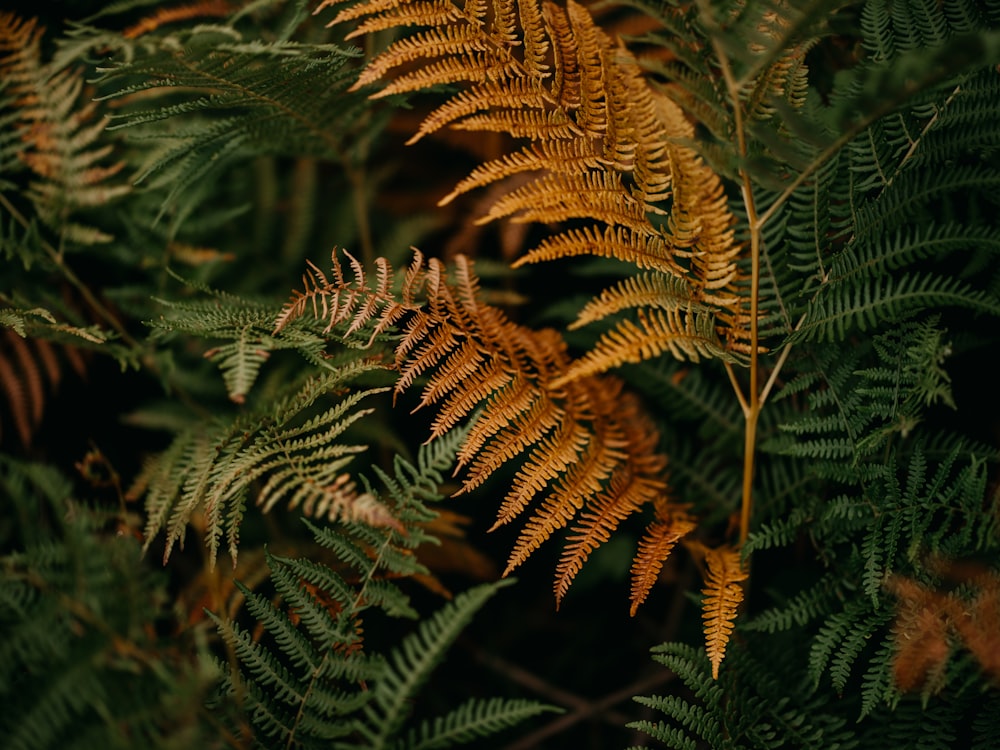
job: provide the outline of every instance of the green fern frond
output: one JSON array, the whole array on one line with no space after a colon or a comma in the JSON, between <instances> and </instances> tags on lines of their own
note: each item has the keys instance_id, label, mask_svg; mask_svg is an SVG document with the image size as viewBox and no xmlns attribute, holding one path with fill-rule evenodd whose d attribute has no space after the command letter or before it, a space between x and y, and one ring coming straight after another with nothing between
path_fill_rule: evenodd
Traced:
<instances>
[{"instance_id":1,"label":"green fern frond","mask_svg":"<svg viewBox=\"0 0 1000 750\"><path fill-rule=\"evenodd\" d=\"M481 606L505 583L487 584L466 592L426 619L388 657L369 652L361 637L361 614L373 606L393 616L417 616L399 587L379 578L387 572L399 573L381 552L399 535L386 531L377 550L366 556L358 584L350 584L326 565L302 559L269 558L269 566L284 608L277 608L269 599L240 585L249 610L274 642L256 639L239 625L212 616L238 661L240 671L229 679L242 698L244 710L259 733L287 747L320 747L332 741L337 748L385 747L444 748L494 734L551 708L532 701L475 698L439 717L409 725L414 693L436 667L455 638ZM336 530L312 528L321 547L335 549L329 542L347 538L361 527L349 524ZM374 586L381 583L392 596L384 600L372 596Z\"/></svg>"},{"instance_id":2,"label":"green fern frond","mask_svg":"<svg viewBox=\"0 0 1000 750\"><path fill-rule=\"evenodd\" d=\"M273 322L278 310L264 302L235 296L204 288L200 290L211 297L203 301L155 300L162 311L159 317L148 322L153 332L153 339L168 342L183 335L214 342L221 340L225 342L205 349L203 356L214 363L221 371L229 399L242 405L257 380L261 368L274 352L292 349L310 363L322 367L328 363L325 341L318 326L310 331L305 320L284 329L281 336L273 336Z\"/></svg>"},{"instance_id":3,"label":"green fern frond","mask_svg":"<svg viewBox=\"0 0 1000 750\"><path fill-rule=\"evenodd\" d=\"M370 366L356 365L339 371L310 377L279 400L251 408L230 421L219 419L208 431L204 428L180 435L166 452L146 464L130 495L147 494L146 504L149 515L146 531L147 547L160 531L166 531L165 559L175 543L182 542L192 513L203 512L207 520L206 541L213 563L223 535L230 555L235 561L238 550L240 525L252 487L261 482L255 493L256 504L268 508L279 502L321 503L327 494L338 491L338 475L365 446L341 443L343 433L371 410L356 408L363 399L386 389L369 389L337 398L329 408L320 406L359 374L371 370ZM392 514L378 503L333 503L340 517L362 519L375 524L395 524Z\"/></svg>"},{"instance_id":4,"label":"green fern frond","mask_svg":"<svg viewBox=\"0 0 1000 750\"><path fill-rule=\"evenodd\" d=\"M486 700L472 699L454 709L446 715L423 721L421 726L410 730L404 746L409 750L433 750L464 744L489 736L516 725L541 713L555 710L551 707L541 705L534 701L515 699L492 698Z\"/></svg>"},{"instance_id":5,"label":"green fern frond","mask_svg":"<svg viewBox=\"0 0 1000 750\"><path fill-rule=\"evenodd\" d=\"M857 284L832 282L808 307L804 321L790 338L790 342L843 340L850 332L868 330L886 321L898 322L919 311L947 307L958 307L981 313L1000 316L1000 300L957 279L931 274L910 273L894 279L867 279Z\"/></svg>"},{"instance_id":6,"label":"green fern frond","mask_svg":"<svg viewBox=\"0 0 1000 750\"><path fill-rule=\"evenodd\" d=\"M72 482L50 465L19 463L4 455L0 460L0 490L5 498L4 521L0 530L0 668L0 723L5 745L13 750L34 750L41 747L126 748L137 742L149 748L166 748L188 741L200 744L210 740L197 712L215 676L204 653L182 653L179 643L160 641L150 623L170 624L166 609L166 581L141 563L140 548L131 535L107 532L109 518L73 498Z\"/></svg>"},{"instance_id":7,"label":"green fern frond","mask_svg":"<svg viewBox=\"0 0 1000 750\"><path fill-rule=\"evenodd\" d=\"M112 129L126 128L134 141L155 143L156 147L136 180L166 189L161 214L201 181L251 154L293 155L331 161L351 170L355 144L378 128L364 105L364 97L347 93L356 76L351 61L358 54L352 49L332 44L299 42L287 39L264 40L247 35L235 14L224 23L207 23L146 33L136 40L118 40L118 54L100 69L99 85L118 106Z\"/></svg>"}]
</instances>

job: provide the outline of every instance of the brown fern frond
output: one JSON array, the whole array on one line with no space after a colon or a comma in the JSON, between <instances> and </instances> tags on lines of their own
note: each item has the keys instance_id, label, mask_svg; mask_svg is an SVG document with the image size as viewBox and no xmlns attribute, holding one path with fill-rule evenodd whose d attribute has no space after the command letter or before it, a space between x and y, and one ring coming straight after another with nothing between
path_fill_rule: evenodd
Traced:
<instances>
[{"instance_id":1,"label":"brown fern frond","mask_svg":"<svg viewBox=\"0 0 1000 750\"><path fill-rule=\"evenodd\" d=\"M177 6L172 8L158 8L150 15L142 19L126 29L122 33L123 37L131 40L152 32L166 24L198 18L224 17L234 10L227 0L201 0L201 1Z\"/></svg>"},{"instance_id":2,"label":"brown fern frond","mask_svg":"<svg viewBox=\"0 0 1000 750\"><path fill-rule=\"evenodd\" d=\"M586 304L570 327L572 329L606 318L617 312L632 308L659 308L668 310L689 309L693 312L708 312L709 308L705 305L700 309L691 307L691 297L688 285L684 279L664 274L644 274L627 278L614 287L609 288Z\"/></svg>"},{"instance_id":3,"label":"brown fern frond","mask_svg":"<svg viewBox=\"0 0 1000 750\"><path fill-rule=\"evenodd\" d=\"M664 474L667 459L656 452L657 432L640 410L637 399L630 396L616 400L613 407L619 411L615 418L622 428L622 448L627 458L617 465L604 490L589 503L572 529L558 564L554 589L557 603L565 596L571 582L593 551L607 541L625 519L647 505L652 505L663 499L666 493Z\"/></svg>"},{"instance_id":4,"label":"brown fern frond","mask_svg":"<svg viewBox=\"0 0 1000 750\"><path fill-rule=\"evenodd\" d=\"M946 666L958 642L965 646L986 673L994 680L1000 680L1000 576L994 571L976 566L949 564L945 573L963 586L951 591L943 591L901 576L894 576L887 583L887 587L898 599L898 607L893 629L896 645L893 672L897 686L905 692L920 689L933 693L943 684Z\"/></svg>"},{"instance_id":5,"label":"brown fern frond","mask_svg":"<svg viewBox=\"0 0 1000 750\"><path fill-rule=\"evenodd\" d=\"M0 333L0 393L5 406L0 411L0 437L3 437L3 428L8 421L13 423L14 430L22 447L29 448L35 435L42 423L49 400L58 389L64 377L67 363L80 377L84 374L85 364L78 350L68 346L61 346L41 338L26 338L11 330L5 330Z\"/></svg>"},{"instance_id":6,"label":"brown fern frond","mask_svg":"<svg viewBox=\"0 0 1000 750\"><path fill-rule=\"evenodd\" d=\"M530 144L520 151L483 164L473 170L469 176L456 185L455 189L439 202L443 206L458 196L468 191L509 177L516 174L543 170L570 174L574 174L600 168L605 160L593 149L593 144L579 140L547 140Z\"/></svg>"},{"instance_id":7,"label":"brown fern frond","mask_svg":"<svg viewBox=\"0 0 1000 750\"><path fill-rule=\"evenodd\" d=\"M718 678L719 668L724 658L726 648L733 630L738 607L743 600L744 593L741 582L746 580L747 574L742 566L739 551L728 546L709 548L698 545L689 545L693 550L704 554L705 574L705 584L702 607L706 641L706 650L712 665L713 680Z\"/></svg>"},{"instance_id":8,"label":"brown fern frond","mask_svg":"<svg viewBox=\"0 0 1000 750\"><path fill-rule=\"evenodd\" d=\"M439 260L409 266L404 303L391 301L391 272L386 268L372 285L360 265L352 264L353 283L335 257L332 279L314 268L304 278L305 291L295 293L277 321L277 330L310 311L347 336L361 325L381 325L387 315L401 311L402 318L394 325L403 333L396 345L397 393L422 382L419 406L436 408L431 437L443 434L468 418L473 420L457 453L457 465L464 475L459 493L476 489L507 463L517 461L520 469L500 505L495 528L526 516L527 520L508 560L507 574L557 531L578 519L556 575L556 598L560 600L587 557L629 516L666 496L665 459L657 450L658 435L633 396L624 391L622 382L610 376L583 376L564 382L560 379L571 363L565 341L554 329L534 330L513 322L498 309L483 302L470 262L459 256L450 279Z\"/></svg>"},{"instance_id":9,"label":"brown fern frond","mask_svg":"<svg viewBox=\"0 0 1000 750\"><path fill-rule=\"evenodd\" d=\"M655 513L654 521L647 527L645 534L638 544L638 550L632 565L631 574L632 580L630 613L633 617L659 578L664 563L678 542L694 530L697 525L697 521L683 509L674 505L664 498L654 503Z\"/></svg>"},{"instance_id":10,"label":"brown fern frond","mask_svg":"<svg viewBox=\"0 0 1000 750\"><path fill-rule=\"evenodd\" d=\"M354 278L348 278L336 253L332 254L332 280L314 264L309 262L309 272L302 276L303 289L294 291L291 300L284 305L275 325L276 330L280 330L292 320L302 316L310 309L315 317L327 321L328 329L347 322L347 335L354 333L370 322L376 321L368 345L380 334L392 327L409 311L419 307L414 301L426 279L421 254L415 250L415 260L406 273L399 296L402 301L397 301L394 289L394 273L386 260L379 258L376 263L377 271L374 286L369 287L368 276L360 262L345 252Z\"/></svg>"},{"instance_id":11,"label":"brown fern frond","mask_svg":"<svg viewBox=\"0 0 1000 750\"><path fill-rule=\"evenodd\" d=\"M568 174L558 173L546 174L500 198L485 216L479 219L479 224L510 216L517 222L561 222L572 219L595 218L607 224L653 235L655 231L646 217L647 207L626 193L620 173L604 171L589 171Z\"/></svg>"},{"instance_id":12,"label":"brown fern frond","mask_svg":"<svg viewBox=\"0 0 1000 750\"><path fill-rule=\"evenodd\" d=\"M573 364L556 380L555 386L578 377L594 375L627 363L636 363L656 357L667 351L676 358L697 362L702 358L718 358L730 360L734 357L720 341L712 314L684 309L669 309L663 310L639 308L637 324L626 318L602 336L591 350Z\"/></svg>"},{"instance_id":13,"label":"brown fern frond","mask_svg":"<svg viewBox=\"0 0 1000 750\"><path fill-rule=\"evenodd\" d=\"M652 235L615 226L615 227L571 229L544 240L534 249L513 263L514 268L530 263L584 255L618 259L633 264L641 269L651 269L667 275L681 277L684 273L672 248L661 235Z\"/></svg>"},{"instance_id":14,"label":"brown fern frond","mask_svg":"<svg viewBox=\"0 0 1000 750\"><path fill-rule=\"evenodd\" d=\"M687 298L677 306L710 313L712 346L665 345L666 340L684 341L690 332L684 327L667 332L658 325L633 326L628 332L629 356L603 358L613 347L591 353L595 371L605 371L637 356L715 357L718 352L746 355L750 345L747 284L738 262L743 249L734 241L733 218L720 179L693 150L681 144L694 138L694 128L678 104L651 86L628 51L599 28L586 8L571 0L562 6L543 0L479 0L473 2L393 4L382 0L370 0L340 11L333 22L362 21L355 34L375 29L424 27L390 44L363 72L358 85L386 82L373 96L425 90L440 83L462 84L423 120L410 143L444 127L504 133L528 142L478 167L440 201L444 205L464 193L517 177L522 183L498 196L478 221L558 224L570 220L592 223L557 233L526 254L521 262L534 262L584 254L621 259L648 271L685 279ZM597 322L611 306L595 305L584 319ZM341 4L333 0L320 8ZM653 309L665 304L654 299Z\"/></svg>"}]
</instances>

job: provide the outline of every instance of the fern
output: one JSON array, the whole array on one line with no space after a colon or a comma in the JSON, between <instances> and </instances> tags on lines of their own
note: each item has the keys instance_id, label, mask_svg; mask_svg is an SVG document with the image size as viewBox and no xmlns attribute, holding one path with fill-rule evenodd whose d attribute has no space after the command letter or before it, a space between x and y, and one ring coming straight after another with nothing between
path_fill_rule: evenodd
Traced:
<instances>
[{"instance_id":1,"label":"fern","mask_svg":"<svg viewBox=\"0 0 1000 750\"><path fill-rule=\"evenodd\" d=\"M432 438L445 433L466 418L474 416L474 424L458 452L459 467L468 469L462 492L475 489L506 462L522 454L521 467L501 505L495 529L526 513L529 517L508 560L508 574L555 532L568 526L572 530L557 568L554 589L558 603L585 561L625 519L647 504L653 505L663 493L662 458L656 453L656 437L618 381L602 375L566 381L559 376L569 367L565 349L554 330L533 331L510 321L497 309L484 304L478 296L478 282L465 260L458 258L454 287L447 281L442 264L432 259L425 267L418 253L401 281L398 302L392 294L395 279L388 265L380 261L373 285L358 262L351 260L356 279L351 283L335 255L332 280L315 269L277 319L276 333L309 311L325 320L331 332L339 326L345 336L370 327L373 336L397 326L402 335L396 347L397 394L425 375L420 405L441 404L432 426ZM633 569L632 606L644 600L655 578L650 574L670 547L650 541L640 548ZM654 535L678 538L693 528L685 509L668 503L659 513ZM529 504L549 486L550 492L533 511Z\"/></svg>"},{"instance_id":2,"label":"fern","mask_svg":"<svg viewBox=\"0 0 1000 750\"><path fill-rule=\"evenodd\" d=\"M280 502L311 505L326 503L340 517L380 525L397 523L387 509L365 497L345 498L339 494L339 474L365 446L342 443L343 432L371 411L357 408L362 400L385 389L369 389L347 394L326 407L322 403L366 368L362 365L312 377L292 388L281 399L246 411L231 420L219 420L213 429L183 432L164 453L148 462L129 494L135 498L145 493L149 518L146 526L147 546L161 530L166 532L165 559L175 543L182 542L191 516L197 512L205 514L207 543L211 560L215 560L222 536L234 562L238 554L240 526L252 488L257 503L266 509Z\"/></svg>"},{"instance_id":3,"label":"fern","mask_svg":"<svg viewBox=\"0 0 1000 750\"><path fill-rule=\"evenodd\" d=\"M440 479L438 471L454 460L430 444L421 450L417 467L398 458L394 477L381 474L388 496L379 502L389 507L399 526L378 528L347 520L326 528L308 524L319 547L333 558L328 562L268 555L271 578L283 607L275 606L270 599L241 585L249 611L269 636L258 640L239 624L212 616L237 658L240 668L229 676L230 690L238 697L259 741L289 747L333 746L337 748L406 746L412 748L450 747L499 732L552 707L525 700L470 699L440 717L411 721L412 701L459 633L503 584L486 584L465 592L425 619L386 656L373 651L363 636L365 613L378 609L394 617L417 617L404 592L390 578L413 575L423 569L413 551L432 539L418 524L436 515L425 504L441 495L430 491Z\"/></svg>"},{"instance_id":4,"label":"fern","mask_svg":"<svg viewBox=\"0 0 1000 750\"><path fill-rule=\"evenodd\" d=\"M0 691L5 705L0 720L7 748L23 750L60 745L84 748L128 748L139 742L148 747L173 747L186 742L200 744L208 739L207 725L198 717L199 705L215 676L204 653L192 659L173 644L157 638L151 624L169 625L164 577L141 566L139 545L130 536L106 532L108 518L74 499L70 481L51 466L18 462L6 456L0 460L0 481L8 510L0 539L5 553L0 560L0 634Z\"/></svg>"}]
</instances>

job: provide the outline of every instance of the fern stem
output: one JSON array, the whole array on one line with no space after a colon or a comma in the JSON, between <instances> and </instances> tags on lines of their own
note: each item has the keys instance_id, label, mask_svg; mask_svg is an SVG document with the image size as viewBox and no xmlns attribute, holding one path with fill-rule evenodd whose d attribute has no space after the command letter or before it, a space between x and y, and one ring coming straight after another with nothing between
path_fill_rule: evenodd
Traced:
<instances>
[{"instance_id":1,"label":"fern stem","mask_svg":"<svg viewBox=\"0 0 1000 750\"><path fill-rule=\"evenodd\" d=\"M744 407L745 431L739 545L743 547L748 537L753 505L753 481L755 466L756 433L761 404L758 382L759 354L759 315L760 258L762 231L765 222L762 217L758 217L750 178L746 171L741 168L740 173L742 195L747 215L750 238L751 277L750 290L750 327L749 400L744 398L741 390L734 384L737 396ZM744 117L741 104L740 87L718 36L712 34L712 45L732 104L733 122L737 151L742 160L748 154ZM718 25L705 4L700 2L700 10L709 30L718 30Z\"/></svg>"},{"instance_id":2,"label":"fern stem","mask_svg":"<svg viewBox=\"0 0 1000 750\"><path fill-rule=\"evenodd\" d=\"M748 415L750 407L739 383L731 362L725 362L724 365L732 386L741 408L745 418Z\"/></svg>"},{"instance_id":3,"label":"fern stem","mask_svg":"<svg viewBox=\"0 0 1000 750\"><path fill-rule=\"evenodd\" d=\"M759 302L760 258L762 225L757 215L755 202L749 178L744 171L742 193L749 223L751 256L750 345L750 383L748 408L745 413L746 420L739 545L743 546L748 538L753 504L753 480L755 465L756 431L762 402L758 383L759 357L759 321L758 310Z\"/></svg>"}]
</instances>

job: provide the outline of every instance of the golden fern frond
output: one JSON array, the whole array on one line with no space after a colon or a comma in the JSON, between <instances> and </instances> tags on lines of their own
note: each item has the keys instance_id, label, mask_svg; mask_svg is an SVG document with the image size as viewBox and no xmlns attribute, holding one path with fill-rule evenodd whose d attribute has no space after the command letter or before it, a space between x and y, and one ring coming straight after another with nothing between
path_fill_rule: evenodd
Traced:
<instances>
[{"instance_id":1,"label":"golden fern frond","mask_svg":"<svg viewBox=\"0 0 1000 750\"><path fill-rule=\"evenodd\" d=\"M35 20L23 20L14 13L0 12L0 79L5 83L3 94L14 112L4 122L18 134L16 158L35 175L26 192L42 221L66 239L85 244L110 241L111 237L98 229L69 219L80 210L104 204L129 191L127 184L110 184L109 179L124 168L124 161L107 163L113 147L97 143L105 128L105 119L99 116L98 103L92 100L79 104L85 98L83 73L75 69L53 69L42 62L41 42L44 31Z\"/></svg>"},{"instance_id":2,"label":"golden fern frond","mask_svg":"<svg viewBox=\"0 0 1000 750\"><path fill-rule=\"evenodd\" d=\"M609 288L586 304L570 327L572 329L606 318L619 311L631 308L691 309L691 296L686 280L665 274L643 274L627 278L614 287ZM692 310L708 312L708 306L703 306L700 310L696 307Z\"/></svg>"},{"instance_id":3,"label":"golden fern frond","mask_svg":"<svg viewBox=\"0 0 1000 750\"><path fill-rule=\"evenodd\" d=\"M678 542L694 530L698 524L684 509L674 505L664 498L654 504L655 512L655 519L647 528L645 534L638 544L638 550L631 571L632 582L630 614L634 616L658 579L664 563Z\"/></svg>"},{"instance_id":4,"label":"golden fern frond","mask_svg":"<svg viewBox=\"0 0 1000 750\"><path fill-rule=\"evenodd\" d=\"M661 235L634 231L616 226L603 228L591 227L571 229L544 240L535 248L512 264L516 268L525 264L581 255L590 255L607 258L616 258L632 264L641 269L651 269L665 275L680 277L684 274L673 249Z\"/></svg>"},{"instance_id":5,"label":"golden fern frond","mask_svg":"<svg viewBox=\"0 0 1000 750\"><path fill-rule=\"evenodd\" d=\"M738 607L743 600L744 592L741 583L747 579L747 573L742 565L739 551L729 546L723 546L715 549L693 544L688 547L704 556L705 574L705 586L703 590L702 612L706 639L706 650L712 665L713 680L718 678L719 668L724 658L726 648L733 630Z\"/></svg>"},{"instance_id":6,"label":"golden fern frond","mask_svg":"<svg viewBox=\"0 0 1000 750\"><path fill-rule=\"evenodd\" d=\"M467 418L473 420L457 453L457 465L465 473L459 493L475 489L511 460L521 466L501 503L494 528L528 517L508 559L507 574L556 532L577 520L556 574L555 595L559 601L591 552L606 540L625 518L666 497L665 459L658 451L658 433L619 379L608 376L584 376L563 382L570 361L565 340L553 329L534 330L511 321L500 310L483 302L471 264L462 256L456 258L453 276L448 278L440 261L431 259L420 269L420 255L408 272L402 302L390 301L391 272L386 268L372 284L359 264L352 263L353 284L335 256L332 280L315 268L303 279L307 290L295 293L277 321L277 330L310 311L347 335L363 326L381 327L391 314L401 335L396 344L397 394L421 381L420 405L436 408L431 437L445 433Z\"/></svg>"},{"instance_id":7,"label":"golden fern frond","mask_svg":"<svg viewBox=\"0 0 1000 750\"><path fill-rule=\"evenodd\" d=\"M698 339L712 341L711 345L677 343L691 339L692 316L656 316L654 325L643 321L627 330L628 356L606 344L592 352L585 366L573 370L571 377L605 371L626 361L669 353L680 358L744 355L749 347L747 284L738 262L743 248L734 240L734 222L720 179L686 143L694 138L694 128L679 105L650 85L628 51L597 27L587 8L570 0L563 6L543 0L481 0L397 3L369 0L340 10L332 23L361 22L349 36L390 28L421 27L393 42L364 69L357 85L386 82L373 96L423 91L442 83L459 84L421 123L410 142L446 127L508 134L528 142L476 168L440 201L444 204L469 191L516 178L518 186L498 194L480 218L479 224L505 219L523 223L591 222L556 233L524 256L520 264L584 254L619 259L666 278L661 288L671 287L670 302L681 289L688 295L675 306L698 312ZM596 323L616 307L594 305L583 320ZM344 5L344 0L325 0L319 8ZM631 306L643 310L646 302L633 296ZM706 322L716 330L703 337L701 325ZM653 299L653 308L662 308L665 302ZM669 333L662 326L681 325Z\"/></svg>"},{"instance_id":8,"label":"golden fern frond","mask_svg":"<svg viewBox=\"0 0 1000 750\"><path fill-rule=\"evenodd\" d=\"M686 309L670 309L662 310L639 308L637 324L626 318L602 336L591 350L575 362L555 381L554 386L579 377L590 376L627 363L636 363L653 358L667 351L677 358L697 362L702 358L732 359L732 355L718 337L718 331L710 314Z\"/></svg>"},{"instance_id":9,"label":"golden fern frond","mask_svg":"<svg viewBox=\"0 0 1000 750\"><path fill-rule=\"evenodd\" d=\"M664 477L666 458L655 451L659 437L653 425L642 413L634 396L616 399L614 407L619 410L616 421L620 423L624 438L622 448L627 458L617 465L604 490L595 497L582 512L567 538L567 542L558 564L555 585L556 601L562 600L572 580L595 549L610 539L612 534L626 518L647 505L652 505L663 498L666 492ZM638 606L633 597L632 608Z\"/></svg>"}]
</instances>

